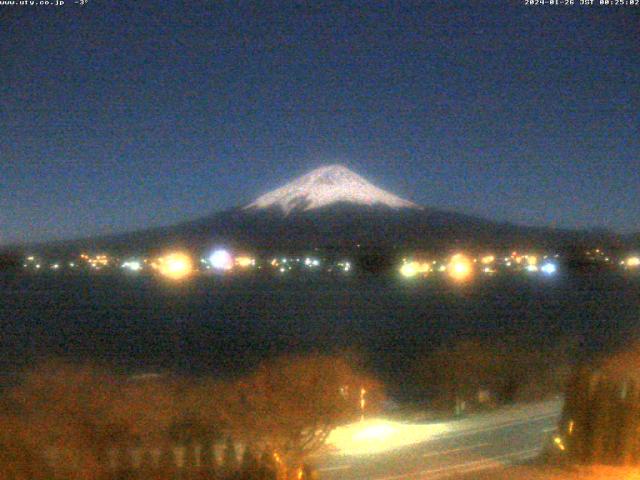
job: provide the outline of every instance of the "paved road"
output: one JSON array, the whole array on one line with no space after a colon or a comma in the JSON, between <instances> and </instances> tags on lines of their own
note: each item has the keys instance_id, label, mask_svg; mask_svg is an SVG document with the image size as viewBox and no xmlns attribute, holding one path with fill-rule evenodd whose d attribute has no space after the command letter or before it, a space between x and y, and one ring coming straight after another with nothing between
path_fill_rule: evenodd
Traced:
<instances>
[{"instance_id":1,"label":"paved road","mask_svg":"<svg viewBox=\"0 0 640 480\"><path fill-rule=\"evenodd\" d=\"M544 443L553 434L561 411L562 401L556 400L509 408L491 413L439 424L410 424L381 422L377 425L374 420L362 426L361 431L351 430L349 441L335 440L337 452L323 455L316 460L322 480L394 480L454 478L463 474L502 467L532 459L540 453ZM375 453L366 453L368 446Z\"/></svg>"}]
</instances>

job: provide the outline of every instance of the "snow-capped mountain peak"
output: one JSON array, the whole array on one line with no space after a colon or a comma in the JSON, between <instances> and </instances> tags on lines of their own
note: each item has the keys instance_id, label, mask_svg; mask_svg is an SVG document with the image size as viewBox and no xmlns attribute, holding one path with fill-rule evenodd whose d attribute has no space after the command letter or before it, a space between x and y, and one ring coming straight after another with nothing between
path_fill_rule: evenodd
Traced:
<instances>
[{"instance_id":1,"label":"snow-capped mountain peak","mask_svg":"<svg viewBox=\"0 0 640 480\"><path fill-rule=\"evenodd\" d=\"M371 206L382 205L393 208L421 208L412 202L400 198L375 186L363 178L342 165L331 165L318 168L279 188L261 196L244 208L265 208L280 207L286 215L295 209L310 210L341 202L352 203Z\"/></svg>"}]
</instances>

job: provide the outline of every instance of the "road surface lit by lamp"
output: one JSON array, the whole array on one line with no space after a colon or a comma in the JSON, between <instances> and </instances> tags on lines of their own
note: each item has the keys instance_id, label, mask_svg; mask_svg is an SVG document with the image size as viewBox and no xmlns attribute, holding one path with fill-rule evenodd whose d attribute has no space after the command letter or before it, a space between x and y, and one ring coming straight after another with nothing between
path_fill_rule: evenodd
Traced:
<instances>
[{"instance_id":1,"label":"road surface lit by lamp","mask_svg":"<svg viewBox=\"0 0 640 480\"><path fill-rule=\"evenodd\" d=\"M376 418L339 427L333 430L327 438L327 444L337 449L342 455L363 455L380 453L427 441L450 430L445 424L408 424Z\"/></svg>"}]
</instances>

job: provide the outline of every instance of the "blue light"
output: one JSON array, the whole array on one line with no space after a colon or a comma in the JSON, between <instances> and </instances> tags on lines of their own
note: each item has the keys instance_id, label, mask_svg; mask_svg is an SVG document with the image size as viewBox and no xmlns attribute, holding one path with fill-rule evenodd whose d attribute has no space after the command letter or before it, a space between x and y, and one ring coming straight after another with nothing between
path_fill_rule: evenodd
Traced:
<instances>
[{"instance_id":1,"label":"blue light","mask_svg":"<svg viewBox=\"0 0 640 480\"><path fill-rule=\"evenodd\" d=\"M548 275L552 275L556 273L557 271L557 267L555 264L551 263L544 263L540 269L542 272Z\"/></svg>"}]
</instances>

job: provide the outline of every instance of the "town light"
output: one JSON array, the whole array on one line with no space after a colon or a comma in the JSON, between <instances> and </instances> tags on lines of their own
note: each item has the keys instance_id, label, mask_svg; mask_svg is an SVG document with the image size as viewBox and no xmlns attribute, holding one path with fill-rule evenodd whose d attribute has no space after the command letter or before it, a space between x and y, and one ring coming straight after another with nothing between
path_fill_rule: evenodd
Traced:
<instances>
[{"instance_id":1,"label":"town light","mask_svg":"<svg viewBox=\"0 0 640 480\"><path fill-rule=\"evenodd\" d=\"M463 254L457 254L452 256L447 266L447 271L449 275L453 280L458 281L464 281L468 279L471 275L473 271L473 267L472 262L468 257Z\"/></svg>"},{"instance_id":2,"label":"town light","mask_svg":"<svg viewBox=\"0 0 640 480\"><path fill-rule=\"evenodd\" d=\"M129 260L131 261L127 261L122 264L122 268L127 269L134 272L140 271L142 268L141 262L136 260Z\"/></svg>"},{"instance_id":3,"label":"town light","mask_svg":"<svg viewBox=\"0 0 640 480\"><path fill-rule=\"evenodd\" d=\"M193 273L193 264L189 255L181 252L175 252L159 258L155 264L156 267L160 274L172 280L181 280Z\"/></svg>"},{"instance_id":4,"label":"town light","mask_svg":"<svg viewBox=\"0 0 640 480\"><path fill-rule=\"evenodd\" d=\"M242 268L248 268L254 266L255 266L255 259L247 256L238 256L240 257L236 257L235 262L236 265Z\"/></svg>"},{"instance_id":5,"label":"town light","mask_svg":"<svg viewBox=\"0 0 640 480\"><path fill-rule=\"evenodd\" d=\"M400 270L401 275L407 278L410 278L415 276L418 272L418 268L419 264L416 262L409 262L404 264L403 264Z\"/></svg>"},{"instance_id":6,"label":"town light","mask_svg":"<svg viewBox=\"0 0 640 480\"><path fill-rule=\"evenodd\" d=\"M487 265L493 263L495 260L495 256L493 255L486 255L481 258L481 262L483 265Z\"/></svg>"},{"instance_id":7,"label":"town light","mask_svg":"<svg viewBox=\"0 0 640 480\"><path fill-rule=\"evenodd\" d=\"M233 259L231 255L227 250L223 249L217 249L211 254L209 258L209 262L213 269L221 271L227 271L233 269Z\"/></svg>"},{"instance_id":8,"label":"town light","mask_svg":"<svg viewBox=\"0 0 640 480\"><path fill-rule=\"evenodd\" d=\"M428 274L432 269L432 264L428 262L422 262L414 261L406 262L406 259L400 269L401 275L408 278L413 277L419 274L424 276Z\"/></svg>"},{"instance_id":9,"label":"town light","mask_svg":"<svg viewBox=\"0 0 640 480\"><path fill-rule=\"evenodd\" d=\"M549 275L555 274L557 271L557 266L553 263L548 262L548 263L543 264L540 268L541 271L546 274Z\"/></svg>"},{"instance_id":10,"label":"town light","mask_svg":"<svg viewBox=\"0 0 640 480\"><path fill-rule=\"evenodd\" d=\"M634 256L627 258L626 262L625 262L627 267L630 268L636 268L640 266L640 257Z\"/></svg>"}]
</instances>

